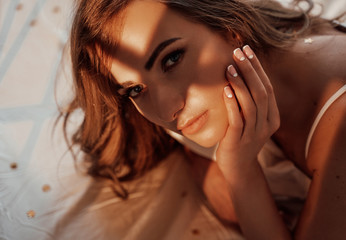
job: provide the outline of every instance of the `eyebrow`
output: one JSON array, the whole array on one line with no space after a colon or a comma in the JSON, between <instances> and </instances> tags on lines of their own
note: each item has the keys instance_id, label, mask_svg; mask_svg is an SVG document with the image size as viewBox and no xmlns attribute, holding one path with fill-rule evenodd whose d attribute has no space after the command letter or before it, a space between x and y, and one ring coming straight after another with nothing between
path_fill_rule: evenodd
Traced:
<instances>
[{"instance_id":1,"label":"eyebrow","mask_svg":"<svg viewBox=\"0 0 346 240\"><path fill-rule=\"evenodd\" d=\"M167 40L166 40L160 43L155 49L149 58L145 65L145 69L147 69L149 71L152 67L156 59L160 53L161 52L168 46L174 42L181 39L182 38L172 38Z\"/></svg>"}]
</instances>

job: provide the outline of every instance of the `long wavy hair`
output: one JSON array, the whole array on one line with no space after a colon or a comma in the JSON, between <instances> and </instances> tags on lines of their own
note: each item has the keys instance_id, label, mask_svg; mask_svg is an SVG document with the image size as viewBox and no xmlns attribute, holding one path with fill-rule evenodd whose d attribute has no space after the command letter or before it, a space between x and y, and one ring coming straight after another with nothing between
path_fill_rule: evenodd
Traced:
<instances>
[{"instance_id":1,"label":"long wavy hair","mask_svg":"<svg viewBox=\"0 0 346 240\"><path fill-rule=\"evenodd\" d=\"M73 112L78 109L82 110L84 114L83 122L70 140L70 146L79 145L81 150L87 154L90 164L89 175L110 178L116 183L115 192L126 199L127 193L121 186L122 181L129 180L142 175L167 156L178 145L166 133L162 128L151 123L139 114L129 99L118 94L118 86L108 68L106 59L110 56L110 52L116 49L116 39L110 38L106 27L111 18L114 25L118 22L113 20L132 0L77 0L76 5L76 10L71 31L70 42L75 95L73 100L62 114L66 131L68 120ZM240 36L244 43L248 44L256 51L266 51L271 48L286 48L299 37L312 31L322 19L308 15L312 7L311 1L307 11L285 8L275 1L269 0L252 1L236 0L158 0L190 20L203 24L217 33L225 36L231 32Z\"/></svg>"}]
</instances>

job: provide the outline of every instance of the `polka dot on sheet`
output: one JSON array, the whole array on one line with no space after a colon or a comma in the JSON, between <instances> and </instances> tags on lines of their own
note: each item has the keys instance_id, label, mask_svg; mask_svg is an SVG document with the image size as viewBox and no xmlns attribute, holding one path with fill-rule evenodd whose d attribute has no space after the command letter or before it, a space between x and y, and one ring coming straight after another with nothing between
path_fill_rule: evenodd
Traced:
<instances>
[{"instance_id":1,"label":"polka dot on sheet","mask_svg":"<svg viewBox=\"0 0 346 240\"><path fill-rule=\"evenodd\" d=\"M30 26L33 27L37 24L37 20L35 19L34 19L30 22Z\"/></svg>"},{"instance_id":2,"label":"polka dot on sheet","mask_svg":"<svg viewBox=\"0 0 346 240\"><path fill-rule=\"evenodd\" d=\"M53 13L59 13L61 10L62 9L58 6L55 6L52 10Z\"/></svg>"},{"instance_id":3,"label":"polka dot on sheet","mask_svg":"<svg viewBox=\"0 0 346 240\"><path fill-rule=\"evenodd\" d=\"M28 218L34 218L36 214L34 210L29 210L26 214Z\"/></svg>"},{"instance_id":4,"label":"polka dot on sheet","mask_svg":"<svg viewBox=\"0 0 346 240\"><path fill-rule=\"evenodd\" d=\"M18 166L16 162L13 162L10 164L10 168L13 169L17 169Z\"/></svg>"},{"instance_id":5,"label":"polka dot on sheet","mask_svg":"<svg viewBox=\"0 0 346 240\"><path fill-rule=\"evenodd\" d=\"M17 12L18 11L22 10L23 6L24 5L20 3L20 5L19 3L16 7Z\"/></svg>"},{"instance_id":6,"label":"polka dot on sheet","mask_svg":"<svg viewBox=\"0 0 346 240\"><path fill-rule=\"evenodd\" d=\"M46 184L42 186L42 191L45 192L49 192L51 189L50 185Z\"/></svg>"}]
</instances>

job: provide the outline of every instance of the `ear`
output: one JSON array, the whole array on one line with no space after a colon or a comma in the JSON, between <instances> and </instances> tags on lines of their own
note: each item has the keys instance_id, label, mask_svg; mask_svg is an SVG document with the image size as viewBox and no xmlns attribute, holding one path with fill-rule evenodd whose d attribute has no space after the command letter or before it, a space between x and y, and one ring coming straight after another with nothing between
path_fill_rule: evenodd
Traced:
<instances>
[{"instance_id":1,"label":"ear","mask_svg":"<svg viewBox=\"0 0 346 240\"><path fill-rule=\"evenodd\" d=\"M233 44L238 47L242 47L244 44L244 42L240 35L233 31L229 31L229 34L228 32L227 36L230 41L232 41Z\"/></svg>"}]
</instances>

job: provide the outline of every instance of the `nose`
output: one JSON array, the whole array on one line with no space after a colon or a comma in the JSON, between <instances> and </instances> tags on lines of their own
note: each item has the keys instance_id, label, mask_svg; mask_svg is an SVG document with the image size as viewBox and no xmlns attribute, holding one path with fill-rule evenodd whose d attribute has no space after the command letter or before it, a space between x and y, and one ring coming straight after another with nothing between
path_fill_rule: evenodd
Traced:
<instances>
[{"instance_id":1,"label":"nose","mask_svg":"<svg viewBox=\"0 0 346 240\"><path fill-rule=\"evenodd\" d=\"M155 99L152 99L156 106L158 118L162 121L167 122L171 122L175 120L178 116L179 112L184 108L185 103L183 94L177 89L170 87L165 86L165 87L161 86L156 92L156 96Z\"/></svg>"}]
</instances>

